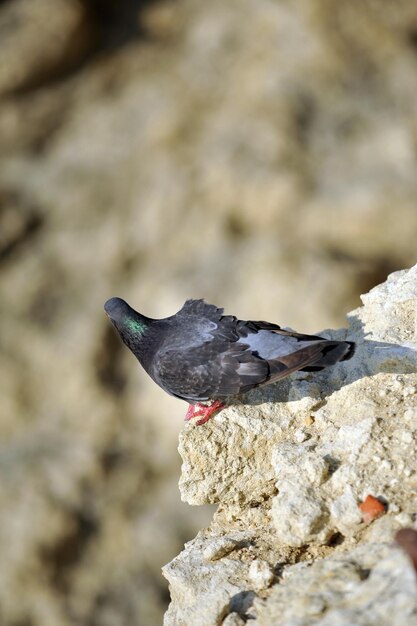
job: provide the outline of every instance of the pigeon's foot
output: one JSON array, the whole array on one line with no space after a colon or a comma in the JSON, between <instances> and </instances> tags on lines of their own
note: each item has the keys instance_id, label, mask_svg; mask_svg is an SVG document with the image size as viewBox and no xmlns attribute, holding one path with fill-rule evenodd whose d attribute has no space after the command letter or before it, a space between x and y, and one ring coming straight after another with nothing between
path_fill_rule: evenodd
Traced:
<instances>
[{"instance_id":1,"label":"pigeon's foot","mask_svg":"<svg viewBox=\"0 0 417 626\"><path fill-rule=\"evenodd\" d=\"M195 417L202 416L204 417L196 422L196 425L201 425L207 422L212 416L214 414L224 408L225 404L218 400L216 400L210 405L206 405L199 403L195 405L189 405L185 418L185 421L189 421Z\"/></svg>"}]
</instances>

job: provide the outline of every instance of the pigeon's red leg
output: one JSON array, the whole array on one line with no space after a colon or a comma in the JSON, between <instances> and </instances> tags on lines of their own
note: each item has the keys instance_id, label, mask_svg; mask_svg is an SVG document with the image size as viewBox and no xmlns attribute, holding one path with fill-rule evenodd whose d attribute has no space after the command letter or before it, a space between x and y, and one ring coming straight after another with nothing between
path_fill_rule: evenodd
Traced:
<instances>
[{"instance_id":1,"label":"pigeon's red leg","mask_svg":"<svg viewBox=\"0 0 417 626\"><path fill-rule=\"evenodd\" d=\"M213 415L219 411L224 408L225 404L218 400L215 400L211 405L207 406L203 406L203 410L197 414L204 416L196 422L196 426L202 425L208 421Z\"/></svg>"},{"instance_id":2,"label":"pigeon's red leg","mask_svg":"<svg viewBox=\"0 0 417 626\"><path fill-rule=\"evenodd\" d=\"M204 405L199 403L195 405L190 405L185 416L185 420L188 421L194 417L203 416L202 419L197 421L195 425L201 425L208 421L212 415L220 410L225 406L222 402L217 400L210 405Z\"/></svg>"},{"instance_id":3,"label":"pigeon's red leg","mask_svg":"<svg viewBox=\"0 0 417 626\"><path fill-rule=\"evenodd\" d=\"M184 421L188 421L194 418L195 416L202 415L202 414L201 410L199 411L198 409L202 409L206 408L205 406L199 403L195 405L190 404L184 419L186 420Z\"/></svg>"}]
</instances>

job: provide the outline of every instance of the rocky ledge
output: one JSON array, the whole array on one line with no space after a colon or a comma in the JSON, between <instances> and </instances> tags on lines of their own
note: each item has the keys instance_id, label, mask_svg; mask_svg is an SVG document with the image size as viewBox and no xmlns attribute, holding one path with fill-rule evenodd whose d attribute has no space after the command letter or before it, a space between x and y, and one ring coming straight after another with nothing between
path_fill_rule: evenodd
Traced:
<instances>
[{"instance_id":1,"label":"rocky ledge","mask_svg":"<svg viewBox=\"0 0 417 626\"><path fill-rule=\"evenodd\" d=\"M357 352L352 359L320 374L299 373L287 380L247 394L243 402L226 408L201 428L188 424L181 433L179 450L183 460L180 488L183 501L196 505L215 502L219 505L210 526L199 534L163 571L169 582L172 602L165 616L165 626L239 626L249 620L252 626L353 626L384 625L409 626L417 624L417 584L411 562L393 540L396 531L404 526L417 528L417 267L390 275L387 281L362 297L363 305L348 316L349 328L319 333L330 338L356 340Z\"/></svg>"}]
</instances>

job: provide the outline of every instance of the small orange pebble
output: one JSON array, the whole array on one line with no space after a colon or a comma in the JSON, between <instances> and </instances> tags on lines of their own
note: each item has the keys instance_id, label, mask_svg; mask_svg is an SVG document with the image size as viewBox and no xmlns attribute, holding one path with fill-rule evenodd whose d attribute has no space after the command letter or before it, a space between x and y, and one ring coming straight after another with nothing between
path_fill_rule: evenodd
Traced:
<instances>
[{"instance_id":1,"label":"small orange pebble","mask_svg":"<svg viewBox=\"0 0 417 626\"><path fill-rule=\"evenodd\" d=\"M379 500L372 495L368 495L363 502L359 504L359 508L362 514L362 518L364 523L369 523L379 517L385 513L386 509L385 505Z\"/></svg>"}]
</instances>

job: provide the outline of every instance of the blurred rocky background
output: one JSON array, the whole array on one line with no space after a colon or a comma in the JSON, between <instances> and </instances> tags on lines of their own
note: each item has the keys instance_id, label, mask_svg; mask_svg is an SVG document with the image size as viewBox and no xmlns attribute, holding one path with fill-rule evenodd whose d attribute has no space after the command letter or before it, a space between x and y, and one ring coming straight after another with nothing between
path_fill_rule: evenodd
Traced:
<instances>
[{"instance_id":1,"label":"blurred rocky background","mask_svg":"<svg viewBox=\"0 0 417 626\"><path fill-rule=\"evenodd\" d=\"M406 0L389 3L382 0L311 0L211 0L1 0L0 5L0 551L0 623L9 626L152 626L160 624L169 598L160 569L207 520L209 512L180 503L178 490L179 462L176 445L185 405L155 389L117 339L101 309L106 298L117 294L151 317L175 313L187 297L204 297L243 318L267 319L307 332L344 324L345 313L359 304L358 297L393 271L417 262L417 4Z\"/></svg>"}]
</instances>

